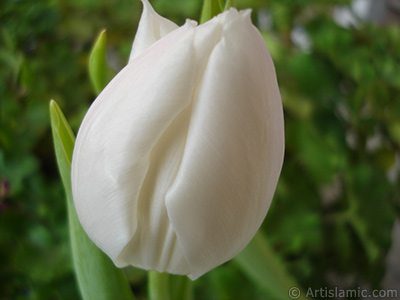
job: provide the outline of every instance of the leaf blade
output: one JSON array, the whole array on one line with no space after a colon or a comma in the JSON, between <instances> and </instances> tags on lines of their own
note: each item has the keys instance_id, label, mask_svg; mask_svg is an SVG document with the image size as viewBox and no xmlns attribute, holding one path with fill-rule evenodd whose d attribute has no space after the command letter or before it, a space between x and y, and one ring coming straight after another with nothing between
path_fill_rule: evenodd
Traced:
<instances>
[{"instance_id":1,"label":"leaf blade","mask_svg":"<svg viewBox=\"0 0 400 300\"><path fill-rule=\"evenodd\" d=\"M74 267L83 300L106 300L110 299L133 300L135 299L122 269L117 269L111 261L88 237L81 226L73 205L71 185L71 165L73 149L75 138L71 129L61 110L53 99L50 103L50 109L51 125L55 150L60 173L67 197L68 215L70 231L70 238Z\"/></svg>"},{"instance_id":2,"label":"leaf blade","mask_svg":"<svg viewBox=\"0 0 400 300\"><path fill-rule=\"evenodd\" d=\"M289 299L291 289L298 289L299 293L299 297L295 299L305 300L304 293L300 292L300 286L294 282L289 274L288 274L276 255L271 248L267 240L260 230L249 244L234 260L254 283L265 291L273 299L282 300Z\"/></svg>"},{"instance_id":3,"label":"leaf blade","mask_svg":"<svg viewBox=\"0 0 400 300\"><path fill-rule=\"evenodd\" d=\"M106 36L106 30L102 30L99 35L91 51L88 64L89 74L90 79L96 94L99 94L109 82L108 73L108 69L106 55L106 45L107 41Z\"/></svg>"},{"instance_id":4,"label":"leaf blade","mask_svg":"<svg viewBox=\"0 0 400 300\"><path fill-rule=\"evenodd\" d=\"M202 24L206 22L219 14L224 10L224 6L222 2L222 0L204 0L200 19L200 24Z\"/></svg>"}]
</instances>

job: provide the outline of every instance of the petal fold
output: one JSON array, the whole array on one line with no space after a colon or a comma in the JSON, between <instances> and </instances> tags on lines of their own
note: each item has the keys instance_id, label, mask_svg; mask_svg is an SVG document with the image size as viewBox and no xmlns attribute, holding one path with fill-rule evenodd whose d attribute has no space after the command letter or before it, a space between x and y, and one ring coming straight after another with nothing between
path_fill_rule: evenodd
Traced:
<instances>
[{"instance_id":1,"label":"petal fold","mask_svg":"<svg viewBox=\"0 0 400 300\"><path fill-rule=\"evenodd\" d=\"M72 190L77 213L83 227L93 241L120 267L131 265L149 270L188 275L193 280L237 255L248 243L259 228L269 208L282 167L284 148L284 129L282 104L272 59L261 35L251 23L249 10L239 12L233 8L199 26L191 20L179 28L173 23L155 13L148 0L143 0L144 9L128 65L113 79L91 106L78 132L72 160Z\"/></svg>"},{"instance_id":2,"label":"petal fold","mask_svg":"<svg viewBox=\"0 0 400 300\"><path fill-rule=\"evenodd\" d=\"M191 269L190 278L195 279L238 254L248 243L256 233L265 217L271 202L282 166L284 150L284 130L282 105L273 63L267 48L260 34L250 21L249 12L238 15L233 11L217 17L213 22L220 22L223 26L222 39L215 47L210 57L195 100L183 158L177 177L166 198L168 214ZM197 34L203 29L200 25Z\"/></svg>"},{"instance_id":3,"label":"petal fold","mask_svg":"<svg viewBox=\"0 0 400 300\"><path fill-rule=\"evenodd\" d=\"M82 225L92 240L120 266L131 264L147 269L158 265L152 262L158 259L162 249L153 248L153 241L162 240L169 231L165 226L169 224L163 202L157 203L165 186L159 184L153 173L157 171L157 166L152 167L153 151L163 135L177 116L189 105L195 82L194 64L192 44L194 28L187 24L153 46L142 56L126 66L110 83L91 106L82 123L77 136L72 163L72 186L75 206ZM140 240L134 247L140 247L136 256L124 250L134 237ZM167 168L172 169L170 176L174 176L173 167L178 157L166 162ZM171 149L179 149L180 139L171 144ZM148 192L150 186L157 186L159 191ZM164 154L170 158L176 154L173 150ZM187 68L176 68L176 65L183 65ZM159 197L153 201L152 193ZM184 83L177 88L176 82ZM156 159L162 162L163 158ZM164 179L165 185L169 182Z\"/></svg>"}]
</instances>

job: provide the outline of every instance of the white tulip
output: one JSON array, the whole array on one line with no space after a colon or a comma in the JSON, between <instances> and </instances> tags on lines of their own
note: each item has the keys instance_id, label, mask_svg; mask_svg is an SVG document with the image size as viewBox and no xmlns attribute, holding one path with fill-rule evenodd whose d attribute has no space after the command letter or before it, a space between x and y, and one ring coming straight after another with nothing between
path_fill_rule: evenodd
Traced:
<instances>
[{"instance_id":1,"label":"white tulip","mask_svg":"<svg viewBox=\"0 0 400 300\"><path fill-rule=\"evenodd\" d=\"M90 238L120 267L131 265L148 270L188 275L193 280L237 255L249 242L259 228L269 208L282 166L284 150L284 126L282 105L273 63L263 38L251 22L249 10L239 12L232 8L200 26L189 20L181 27L158 15L147 0L143 0L144 10L135 39L129 63L108 85L91 106L80 127L73 154L72 169L72 185L75 207L81 223Z\"/></svg>"}]
</instances>

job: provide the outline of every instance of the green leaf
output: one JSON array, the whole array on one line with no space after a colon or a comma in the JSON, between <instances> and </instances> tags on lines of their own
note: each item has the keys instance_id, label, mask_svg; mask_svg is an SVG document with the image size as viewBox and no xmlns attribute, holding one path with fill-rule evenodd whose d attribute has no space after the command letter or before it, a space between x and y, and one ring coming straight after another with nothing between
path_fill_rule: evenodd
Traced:
<instances>
[{"instance_id":1,"label":"green leaf","mask_svg":"<svg viewBox=\"0 0 400 300\"><path fill-rule=\"evenodd\" d=\"M89 75L93 86L96 93L99 94L109 82L109 78L108 74L109 70L107 66L106 53L106 32L104 29L99 35L91 51L89 59L89 66L88 64L89 71Z\"/></svg>"},{"instance_id":2,"label":"green leaf","mask_svg":"<svg viewBox=\"0 0 400 300\"><path fill-rule=\"evenodd\" d=\"M200 22L201 24L206 22L211 19L215 16L221 13L224 9L223 1L221 0L204 0L201 15Z\"/></svg>"},{"instance_id":3,"label":"green leaf","mask_svg":"<svg viewBox=\"0 0 400 300\"><path fill-rule=\"evenodd\" d=\"M236 1L232 0L226 0L224 8L224 11L228 10L230 7L234 7L234 2Z\"/></svg>"},{"instance_id":4,"label":"green leaf","mask_svg":"<svg viewBox=\"0 0 400 300\"><path fill-rule=\"evenodd\" d=\"M376 265L383 265L386 253L390 248L392 236L391 231L395 221L395 216L391 200L393 196L391 189L391 184L386 181L384 171L375 168L365 161L357 164L352 164L350 168L346 171L346 197L349 201L347 215L349 224L353 230L353 232L361 243L367 256L368 262L369 272L375 276L378 274Z\"/></svg>"},{"instance_id":5,"label":"green leaf","mask_svg":"<svg viewBox=\"0 0 400 300\"><path fill-rule=\"evenodd\" d=\"M261 232L260 230L248 245L234 260L250 278L256 284L266 292L272 299L281 300L285 300L289 299L289 292L295 290L292 296L296 295L296 299L307 299L303 296L306 294L300 292L300 287L291 277L286 271L284 266L280 261L278 257L271 248L267 240ZM296 293L297 291L301 293L298 298Z\"/></svg>"},{"instance_id":6,"label":"green leaf","mask_svg":"<svg viewBox=\"0 0 400 300\"><path fill-rule=\"evenodd\" d=\"M69 221L70 237L74 267L83 300L107 300L112 299L133 300L134 298L128 282L122 269L117 269L112 262L89 238L84 231L79 221L75 211L72 198L71 181L71 166L72 156L75 138L70 127L58 105L52 100L50 103L50 110L51 124L57 161L63 184L66 191Z\"/></svg>"}]
</instances>

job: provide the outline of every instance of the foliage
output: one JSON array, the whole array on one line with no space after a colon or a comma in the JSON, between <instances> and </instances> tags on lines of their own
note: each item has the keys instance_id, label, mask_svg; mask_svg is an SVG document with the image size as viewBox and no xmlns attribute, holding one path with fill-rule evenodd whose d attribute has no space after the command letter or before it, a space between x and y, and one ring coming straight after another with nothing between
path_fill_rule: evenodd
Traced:
<instances>
[{"instance_id":1,"label":"foliage","mask_svg":"<svg viewBox=\"0 0 400 300\"><path fill-rule=\"evenodd\" d=\"M400 28L393 25L381 27L373 24L365 24L347 29L339 26L332 20L332 6L339 4L345 5L349 1L236 0L237 8L253 7L253 21L262 29L275 62L285 110L286 134L286 158L276 195L262 229L267 235L271 245L291 273L303 287L319 288L340 285L347 288L366 286L380 288L385 270L385 260L391 244L391 231L399 209L399 179L393 166L400 153L400 80ZM48 105L51 97L59 103L76 133L83 116L95 96L87 72L90 50L97 35L103 28L107 29L108 63L117 72L127 60L141 10L140 1L120 0L107 1L79 0L2 0L0 4L0 253L0 294L3 299L79 299L79 294L72 270L69 243L65 199L53 152ZM195 299L235 299L240 298L267 299L263 289L254 285L233 260L195 281ZM181 24L186 18L199 19L202 1L154 0L155 10ZM146 292L144 272L129 267L126 272L137 299L143 299ZM305 30L311 45L305 50L292 43L291 34L294 28ZM271 27L263 27L261 17L267 11L272 17Z\"/></svg>"}]
</instances>

